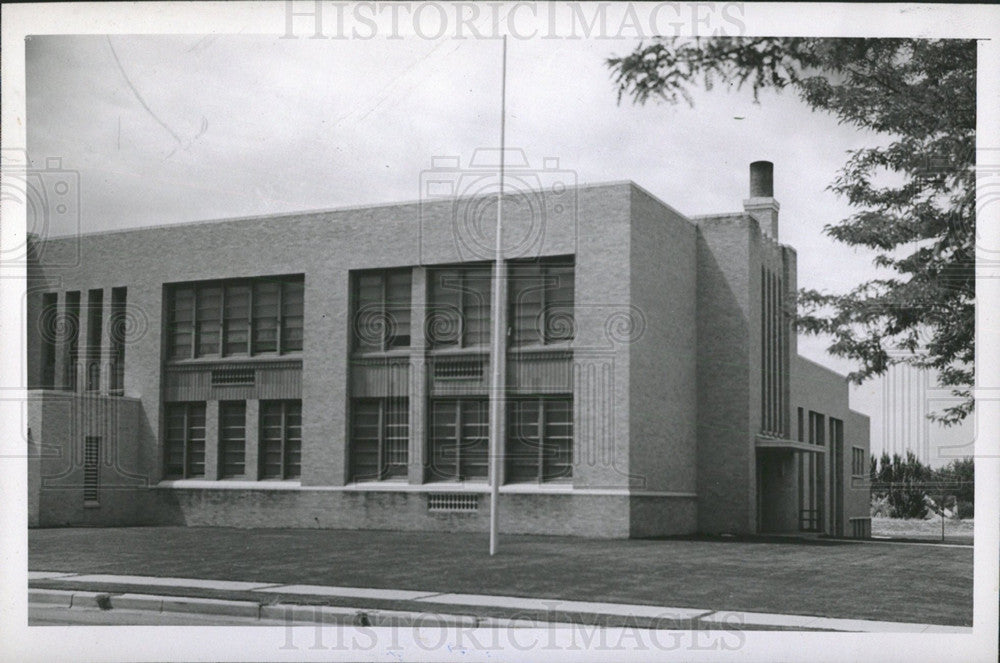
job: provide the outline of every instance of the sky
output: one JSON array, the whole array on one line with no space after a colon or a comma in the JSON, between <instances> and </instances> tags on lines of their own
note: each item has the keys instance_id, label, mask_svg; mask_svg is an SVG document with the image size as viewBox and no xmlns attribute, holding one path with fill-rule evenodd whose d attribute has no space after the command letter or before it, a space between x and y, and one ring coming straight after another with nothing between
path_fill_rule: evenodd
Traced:
<instances>
[{"instance_id":1,"label":"sky","mask_svg":"<svg viewBox=\"0 0 1000 663\"><path fill-rule=\"evenodd\" d=\"M32 165L41 169L52 157L61 159L62 168L79 172L80 216L54 220L43 232L51 236L232 217L420 199L420 177L437 156L457 156L464 166L476 148L499 145L501 54L500 41L468 39L331 40L283 39L276 35L187 35L33 36L26 42L27 146ZM522 148L532 166L555 156L566 177L579 183L632 180L685 215L740 211L748 192L748 163L761 159L774 162L774 193L781 206L779 240L798 250L798 286L838 292L873 276L872 254L833 242L822 229L850 215L850 207L827 189L850 150L873 144L880 138L808 109L795 95L764 92L756 105L748 89L693 90L694 106L618 103L605 58L630 52L636 39L509 40L507 68L507 147ZM873 417L873 451L878 449L890 386L880 381L852 389L852 407ZM799 353L844 374L852 364L826 354L824 339L802 337ZM971 444L973 425L930 433L944 445Z\"/></svg>"}]
</instances>

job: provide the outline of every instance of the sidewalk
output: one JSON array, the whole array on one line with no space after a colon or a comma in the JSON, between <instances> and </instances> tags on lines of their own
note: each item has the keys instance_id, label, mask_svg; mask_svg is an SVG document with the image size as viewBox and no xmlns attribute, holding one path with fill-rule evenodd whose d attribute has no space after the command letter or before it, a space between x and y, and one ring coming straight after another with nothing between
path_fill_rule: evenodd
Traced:
<instances>
[{"instance_id":1,"label":"sidewalk","mask_svg":"<svg viewBox=\"0 0 1000 663\"><path fill-rule=\"evenodd\" d=\"M55 607L180 612L243 617L274 623L333 623L360 626L449 626L495 628L568 627L576 625L696 630L715 629L761 630L799 630L884 633L971 633L973 629L966 627L733 611L721 611L659 606L419 591L138 576L35 571L29 573L29 604Z\"/></svg>"}]
</instances>

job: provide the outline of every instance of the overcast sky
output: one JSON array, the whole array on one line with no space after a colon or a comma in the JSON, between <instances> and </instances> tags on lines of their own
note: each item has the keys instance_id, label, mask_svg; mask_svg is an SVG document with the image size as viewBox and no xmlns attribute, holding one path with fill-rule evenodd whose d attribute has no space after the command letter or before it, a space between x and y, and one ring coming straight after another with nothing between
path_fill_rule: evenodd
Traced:
<instances>
[{"instance_id":1,"label":"overcast sky","mask_svg":"<svg viewBox=\"0 0 1000 663\"><path fill-rule=\"evenodd\" d=\"M500 42L491 40L293 40L270 36L133 36L30 37L26 46L28 152L34 166L43 167L47 158L60 157L65 168L80 172L83 231L97 231L228 217L419 199L421 174L435 156L460 156L464 165L475 148L499 144ZM822 228L849 215L850 208L827 189L851 149L872 144L876 137L811 111L793 94L764 93L756 106L747 90L694 91L695 107L618 104L604 58L631 51L634 40L533 40L509 42L507 146L523 148L533 165L551 156L580 183L630 179L687 215L739 211L748 192L748 163L763 158L775 163L775 195L781 205L779 240L797 249L799 287L842 291L874 274L869 253L848 248L823 235ZM876 382L852 393L852 407L879 418L884 394ZM802 338L799 353L844 373L851 365L826 355L821 339ZM72 222L48 229L52 235L76 232ZM873 424L873 449L880 433Z\"/></svg>"}]
</instances>

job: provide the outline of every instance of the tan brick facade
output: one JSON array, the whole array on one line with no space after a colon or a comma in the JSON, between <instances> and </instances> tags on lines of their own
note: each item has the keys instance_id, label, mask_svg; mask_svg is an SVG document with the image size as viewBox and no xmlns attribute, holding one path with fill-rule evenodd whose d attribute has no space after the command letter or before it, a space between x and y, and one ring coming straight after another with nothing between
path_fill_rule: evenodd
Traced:
<instances>
[{"instance_id":1,"label":"tan brick facade","mask_svg":"<svg viewBox=\"0 0 1000 663\"><path fill-rule=\"evenodd\" d=\"M37 447L60 450L67 471L43 454L31 464L32 524L182 524L485 531L489 519L486 482L428 482L430 421L428 402L444 393L433 368L445 356L426 345L428 277L437 266L487 259L482 243L450 200L177 225L50 240L29 275L28 357L31 392L29 429ZM795 293L794 252L763 236L756 220L745 214L689 220L630 182L562 190L558 204L543 195L541 206L504 205L508 260L568 256L574 262L573 339L571 346L508 354L508 383L516 393L564 392L572 397L572 480L553 483L507 483L502 487L500 527L503 532L619 537L712 532L756 532L759 528L757 459L761 426L760 265L784 274L784 291ZM167 356L170 284L265 277L300 274L304 279L304 348L280 357L174 361ZM42 294L57 294L56 316L67 316L67 293L80 292L79 345L86 344L90 292L103 289L100 338L109 339L111 288L127 288L123 397L109 394L110 354L102 345L99 389L86 395L79 374L73 390L63 390L70 351L63 335L48 332ZM301 401L301 476L282 481L258 480L255 468L239 479L219 479L220 402L235 399L246 402L245 467L257 468L264 452L261 407L276 398ZM362 360L352 354L354 326L351 284L360 270L399 268L411 273L411 339L407 348ZM352 474L351 401L364 391L379 395L381 388L408 396L407 470L395 480L357 483ZM173 480L164 474L165 406L195 398L206 403L204 476ZM852 443L867 446L867 419L847 411L846 384L823 385L823 406L845 422ZM100 503L84 505L81 446L87 436L101 438ZM786 346L783 411L793 421L797 406L794 333ZM433 494L478 495L478 509L442 512L429 507ZM208 376L227 365L257 372L254 386L210 384ZM115 413L97 434L68 423L95 409ZM868 513L856 491L845 502L845 518ZM121 469L134 483L111 490L109 480ZM47 355L55 364L54 385L42 384ZM78 252L82 258L78 267L49 267ZM54 488L54 475L77 488ZM483 222L481 236L492 238L491 221Z\"/></svg>"}]
</instances>

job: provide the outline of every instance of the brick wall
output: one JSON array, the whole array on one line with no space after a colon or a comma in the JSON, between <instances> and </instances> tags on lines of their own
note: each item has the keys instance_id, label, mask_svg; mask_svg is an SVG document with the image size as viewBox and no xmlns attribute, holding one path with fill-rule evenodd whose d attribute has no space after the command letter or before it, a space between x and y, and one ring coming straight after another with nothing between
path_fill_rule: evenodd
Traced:
<instances>
[{"instance_id":1,"label":"brick wall","mask_svg":"<svg viewBox=\"0 0 1000 663\"><path fill-rule=\"evenodd\" d=\"M681 215L637 187L632 193L631 303L638 322L634 341L630 345L631 364L630 401L630 456L632 460L633 485L645 490L682 492L694 494L696 490L696 453L697 393L691 386L697 383L696 226ZM697 525L692 518L688 525L692 532Z\"/></svg>"},{"instance_id":2,"label":"brick wall","mask_svg":"<svg viewBox=\"0 0 1000 663\"><path fill-rule=\"evenodd\" d=\"M30 391L28 404L33 452L29 460L29 523L34 526L85 525L121 525L135 523L141 516L149 480L135 444L139 425L139 402L133 399L96 396L76 396L56 391ZM84 445L87 437L98 437L98 483L97 500L84 500Z\"/></svg>"}]
</instances>

